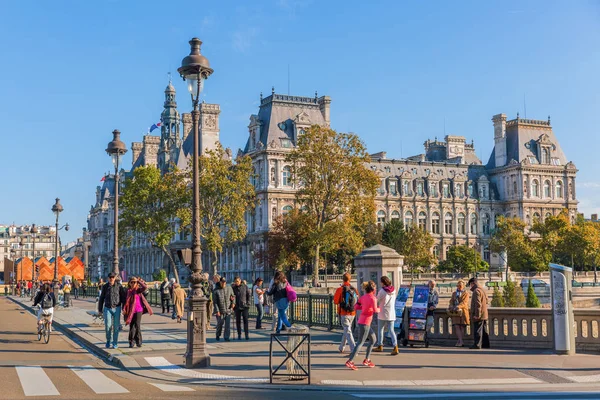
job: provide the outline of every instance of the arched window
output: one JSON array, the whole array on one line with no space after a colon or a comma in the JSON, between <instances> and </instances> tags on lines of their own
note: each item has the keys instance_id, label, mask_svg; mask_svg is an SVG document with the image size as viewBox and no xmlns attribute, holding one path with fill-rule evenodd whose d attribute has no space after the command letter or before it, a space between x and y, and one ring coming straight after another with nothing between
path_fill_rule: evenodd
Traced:
<instances>
[{"instance_id":1,"label":"arched window","mask_svg":"<svg viewBox=\"0 0 600 400\"><path fill-rule=\"evenodd\" d=\"M282 182L283 186L292 186L291 177L291 168L290 166L286 166L283 168L282 177Z\"/></svg>"},{"instance_id":2,"label":"arched window","mask_svg":"<svg viewBox=\"0 0 600 400\"><path fill-rule=\"evenodd\" d=\"M277 217L277 207L272 207L272 218L274 221Z\"/></svg>"},{"instance_id":3,"label":"arched window","mask_svg":"<svg viewBox=\"0 0 600 400\"><path fill-rule=\"evenodd\" d=\"M474 235L475 235L478 233L477 224L477 215L474 213L473 212L470 216L470 233Z\"/></svg>"},{"instance_id":4,"label":"arched window","mask_svg":"<svg viewBox=\"0 0 600 400\"><path fill-rule=\"evenodd\" d=\"M446 198L450 198L450 188L449 183L443 183L442 185L442 189L443 197Z\"/></svg>"},{"instance_id":5,"label":"arched window","mask_svg":"<svg viewBox=\"0 0 600 400\"><path fill-rule=\"evenodd\" d=\"M562 181L557 181L555 187L556 194L556 198L563 198L563 188Z\"/></svg>"},{"instance_id":6,"label":"arched window","mask_svg":"<svg viewBox=\"0 0 600 400\"><path fill-rule=\"evenodd\" d=\"M545 219L546 219L552 216L553 215L549 212L548 211L545 215Z\"/></svg>"},{"instance_id":7,"label":"arched window","mask_svg":"<svg viewBox=\"0 0 600 400\"><path fill-rule=\"evenodd\" d=\"M418 215L418 223L419 229L421 229L425 231L427 227L427 216L425 212L421 211Z\"/></svg>"},{"instance_id":8,"label":"arched window","mask_svg":"<svg viewBox=\"0 0 600 400\"><path fill-rule=\"evenodd\" d=\"M466 232L466 223L465 214L461 213L460 212L457 219L458 227L458 234L464 235Z\"/></svg>"},{"instance_id":9,"label":"arched window","mask_svg":"<svg viewBox=\"0 0 600 400\"><path fill-rule=\"evenodd\" d=\"M386 215L385 211L381 210L377 212L377 224L380 226L386 223Z\"/></svg>"},{"instance_id":10,"label":"arched window","mask_svg":"<svg viewBox=\"0 0 600 400\"><path fill-rule=\"evenodd\" d=\"M484 213L482 220L482 224L483 234L488 235L490 234L490 215L486 213L485 215Z\"/></svg>"},{"instance_id":11,"label":"arched window","mask_svg":"<svg viewBox=\"0 0 600 400\"><path fill-rule=\"evenodd\" d=\"M544 197L547 198L551 198L551 185L549 180L546 180L544 183Z\"/></svg>"},{"instance_id":12,"label":"arched window","mask_svg":"<svg viewBox=\"0 0 600 400\"><path fill-rule=\"evenodd\" d=\"M433 254L436 259L439 259L440 255L439 246L435 245L433 248Z\"/></svg>"},{"instance_id":13,"label":"arched window","mask_svg":"<svg viewBox=\"0 0 600 400\"><path fill-rule=\"evenodd\" d=\"M284 215L284 216L291 212L293 209L293 207L289 205L287 205L283 207L282 211L282 215Z\"/></svg>"},{"instance_id":14,"label":"arched window","mask_svg":"<svg viewBox=\"0 0 600 400\"><path fill-rule=\"evenodd\" d=\"M394 210L391 215L391 219L393 220L396 219L400 219L400 215L399 211L395 210Z\"/></svg>"},{"instance_id":15,"label":"arched window","mask_svg":"<svg viewBox=\"0 0 600 400\"><path fill-rule=\"evenodd\" d=\"M535 212L533 216L533 218L534 222L538 221L539 223L540 219L540 214L537 212Z\"/></svg>"},{"instance_id":16,"label":"arched window","mask_svg":"<svg viewBox=\"0 0 600 400\"><path fill-rule=\"evenodd\" d=\"M412 211L408 211L406 212L405 213L405 217L404 224L406 228L407 228L413 225L413 215Z\"/></svg>"},{"instance_id":17,"label":"arched window","mask_svg":"<svg viewBox=\"0 0 600 400\"><path fill-rule=\"evenodd\" d=\"M532 181L531 188L531 193L533 197L539 197L539 184L536 178Z\"/></svg>"},{"instance_id":18,"label":"arched window","mask_svg":"<svg viewBox=\"0 0 600 400\"><path fill-rule=\"evenodd\" d=\"M275 169L273 166L270 170L270 180L272 184L275 184L275 178L276 174L275 173Z\"/></svg>"},{"instance_id":19,"label":"arched window","mask_svg":"<svg viewBox=\"0 0 600 400\"><path fill-rule=\"evenodd\" d=\"M452 228L453 226L453 218L452 214L448 212L448 213L445 214L444 219L444 232L447 234L452 234L453 232Z\"/></svg>"},{"instance_id":20,"label":"arched window","mask_svg":"<svg viewBox=\"0 0 600 400\"><path fill-rule=\"evenodd\" d=\"M440 215L438 212L434 212L432 215L432 233L435 234L439 234L440 232Z\"/></svg>"}]
</instances>

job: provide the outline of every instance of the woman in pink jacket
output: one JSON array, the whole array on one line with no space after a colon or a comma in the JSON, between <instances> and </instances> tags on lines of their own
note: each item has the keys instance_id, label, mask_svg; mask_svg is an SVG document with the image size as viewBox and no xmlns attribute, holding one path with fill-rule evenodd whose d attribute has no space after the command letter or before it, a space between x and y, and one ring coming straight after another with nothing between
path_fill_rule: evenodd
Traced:
<instances>
[{"instance_id":1,"label":"woman in pink jacket","mask_svg":"<svg viewBox=\"0 0 600 400\"><path fill-rule=\"evenodd\" d=\"M370 281L362 284L365 295L361 296L356 305L356 310L361 310L361 312L358 320L360 341L355 347L345 365L352 370L358 370L353 361L353 360L364 344L368 337L369 339L369 343L366 350L366 357L363 361L362 365L372 368L375 366L370 359L370 355L376 341L376 336L371 327L371 324L374 314L379 312L380 310L377 305L377 299L374 293L376 289L376 284L372 281Z\"/></svg>"}]
</instances>

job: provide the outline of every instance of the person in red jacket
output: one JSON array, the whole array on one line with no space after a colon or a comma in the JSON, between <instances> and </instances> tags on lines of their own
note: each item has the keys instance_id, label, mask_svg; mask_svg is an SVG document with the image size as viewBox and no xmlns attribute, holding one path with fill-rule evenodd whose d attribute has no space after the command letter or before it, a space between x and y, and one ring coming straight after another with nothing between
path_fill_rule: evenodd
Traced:
<instances>
[{"instance_id":1,"label":"person in red jacket","mask_svg":"<svg viewBox=\"0 0 600 400\"><path fill-rule=\"evenodd\" d=\"M358 293L354 287L350 285L351 275L347 271L343 276L343 284L336 291L334 295L334 302L337 306L337 313L340 319L340 323L343 328L343 332L339 350L340 354L344 352L346 344L348 344L352 353L355 347L355 341L352 332L352 324L356 315L355 308L355 304L352 304L354 300L358 298ZM349 301L351 295L353 299Z\"/></svg>"},{"instance_id":2,"label":"person in red jacket","mask_svg":"<svg viewBox=\"0 0 600 400\"><path fill-rule=\"evenodd\" d=\"M380 310L377 304L377 299L374 293L376 289L376 284L372 280L363 284L365 295L361 296L356 305L356 310L362 310L358 320L360 341L354 349L345 365L352 370L356 370L357 368L352 360L360 350L368 338L370 343L367 345L366 356L362 364L367 367L372 368L376 365L369 359L377 337L371 327L372 318L375 313L379 313Z\"/></svg>"}]
</instances>

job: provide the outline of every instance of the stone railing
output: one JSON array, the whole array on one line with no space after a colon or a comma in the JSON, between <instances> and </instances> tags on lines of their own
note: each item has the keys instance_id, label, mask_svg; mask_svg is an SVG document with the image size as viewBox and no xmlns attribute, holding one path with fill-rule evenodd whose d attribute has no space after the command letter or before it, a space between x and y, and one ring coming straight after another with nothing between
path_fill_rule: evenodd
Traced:
<instances>
[{"instance_id":1,"label":"stone railing","mask_svg":"<svg viewBox=\"0 0 600 400\"><path fill-rule=\"evenodd\" d=\"M490 308L488 321L491 345L494 348L512 348L516 349L529 348L536 348L553 349L553 322L551 309L509 308ZM600 351L599 325L600 317L600 310L582 309L574 309L576 342L577 350ZM430 334L431 344L450 346L456 342L456 337L453 332L451 320L446 314L446 310L437 310L434 325ZM471 336L470 327L467 327L467 333Z\"/></svg>"}]
</instances>

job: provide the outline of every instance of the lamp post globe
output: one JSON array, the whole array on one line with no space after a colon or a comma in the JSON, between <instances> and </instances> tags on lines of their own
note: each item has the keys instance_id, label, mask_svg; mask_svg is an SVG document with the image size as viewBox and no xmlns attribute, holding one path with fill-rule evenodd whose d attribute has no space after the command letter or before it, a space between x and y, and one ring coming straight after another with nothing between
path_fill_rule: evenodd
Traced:
<instances>
[{"instance_id":1,"label":"lamp post globe","mask_svg":"<svg viewBox=\"0 0 600 400\"><path fill-rule=\"evenodd\" d=\"M119 201L119 171L122 159L122 157L127 151L126 145L120 140L120 131L115 129L112 133L113 135L113 140L109 142L105 152L110 155L115 168L114 179L114 236L113 240L114 244L113 254L112 271L119 276L118 234Z\"/></svg>"},{"instance_id":2,"label":"lamp post globe","mask_svg":"<svg viewBox=\"0 0 600 400\"><path fill-rule=\"evenodd\" d=\"M210 357L207 352L205 330L207 314L206 306L207 302L202 286L203 281L202 272L200 234L199 195L199 157L203 147L199 131L200 118L199 99L204 86L204 82L213 72L208 59L201 54L200 49L202 42L197 38L193 38L189 41L190 47L190 54L183 58L181 65L178 71L181 76L187 83L193 105L192 117L193 127L193 155L192 166L193 172L192 237L192 247L191 274L189 278L191 285L191 293L189 299L189 310L187 334L186 367L190 368L210 366Z\"/></svg>"},{"instance_id":3,"label":"lamp post globe","mask_svg":"<svg viewBox=\"0 0 600 400\"><path fill-rule=\"evenodd\" d=\"M59 242L59 217L60 213L65 209L63 207L60 203L60 199L56 197L55 203L50 210L54 213L56 217L55 224L55 255L54 270L53 289L55 294L58 298L58 276Z\"/></svg>"}]
</instances>

